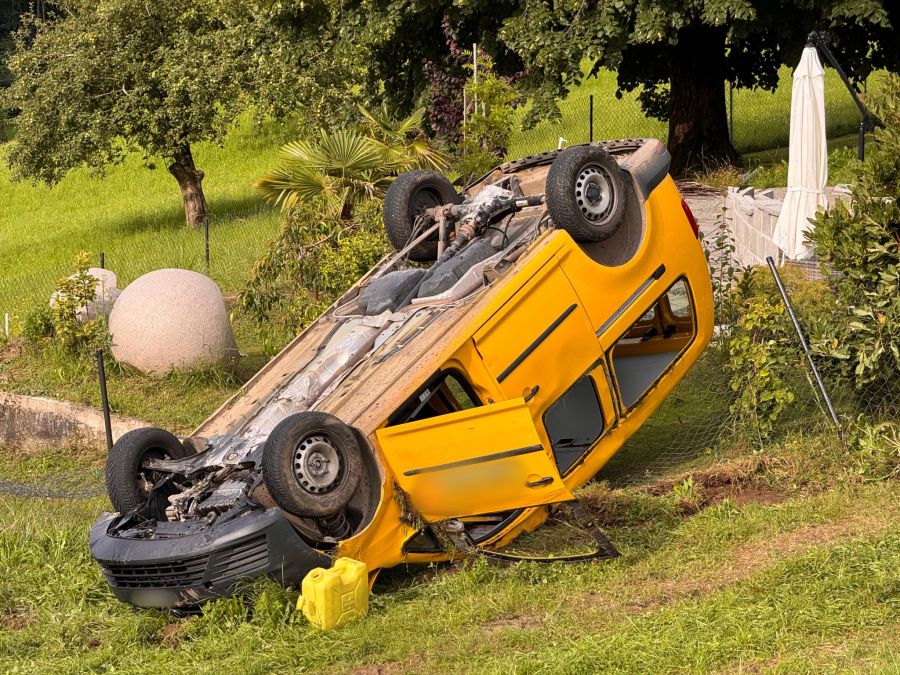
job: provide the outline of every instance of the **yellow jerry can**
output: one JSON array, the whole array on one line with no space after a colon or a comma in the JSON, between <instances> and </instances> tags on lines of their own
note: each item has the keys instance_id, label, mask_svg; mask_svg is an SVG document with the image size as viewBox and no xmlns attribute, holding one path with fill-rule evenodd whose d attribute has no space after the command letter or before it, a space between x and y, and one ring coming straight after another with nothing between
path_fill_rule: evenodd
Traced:
<instances>
[{"instance_id":1,"label":"yellow jerry can","mask_svg":"<svg viewBox=\"0 0 900 675\"><path fill-rule=\"evenodd\" d=\"M364 616L368 610L368 570L365 563L348 558L339 558L330 569L316 568L310 571L302 581L301 594L297 604L297 609L302 611L311 624L321 629L327 630Z\"/></svg>"}]
</instances>

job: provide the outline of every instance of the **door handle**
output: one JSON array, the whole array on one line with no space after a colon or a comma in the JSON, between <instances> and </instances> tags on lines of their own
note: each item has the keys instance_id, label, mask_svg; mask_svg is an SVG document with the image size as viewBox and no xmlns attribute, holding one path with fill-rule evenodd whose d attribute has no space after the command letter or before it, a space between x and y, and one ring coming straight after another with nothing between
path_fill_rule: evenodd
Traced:
<instances>
[{"instance_id":1,"label":"door handle","mask_svg":"<svg viewBox=\"0 0 900 675\"><path fill-rule=\"evenodd\" d=\"M553 481L553 477L547 476L537 480L531 481L526 481L526 486L531 488L535 488L540 487L551 484Z\"/></svg>"},{"instance_id":2,"label":"door handle","mask_svg":"<svg viewBox=\"0 0 900 675\"><path fill-rule=\"evenodd\" d=\"M540 385L535 385L524 397L525 404L534 398L540 389Z\"/></svg>"}]
</instances>

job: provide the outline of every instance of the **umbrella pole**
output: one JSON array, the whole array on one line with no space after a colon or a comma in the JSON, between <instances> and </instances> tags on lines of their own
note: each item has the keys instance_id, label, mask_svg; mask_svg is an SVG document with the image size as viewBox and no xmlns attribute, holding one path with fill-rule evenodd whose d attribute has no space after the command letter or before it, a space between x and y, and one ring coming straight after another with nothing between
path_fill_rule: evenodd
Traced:
<instances>
[{"instance_id":1,"label":"umbrella pole","mask_svg":"<svg viewBox=\"0 0 900 675\"><path fill-rule=\"evenodd\" d=\"M879 120L873 116L866 106L861 102L859 90L849 79L845 72L827 45L827 33L814 31L808 34L807 46L815 47L828 61L834 67L851 96L859 111L861 117L858 140L858 161L864 161L865 145L865 134L874 130L876 125L883 126Z\"/></svg>"}]
</instances>

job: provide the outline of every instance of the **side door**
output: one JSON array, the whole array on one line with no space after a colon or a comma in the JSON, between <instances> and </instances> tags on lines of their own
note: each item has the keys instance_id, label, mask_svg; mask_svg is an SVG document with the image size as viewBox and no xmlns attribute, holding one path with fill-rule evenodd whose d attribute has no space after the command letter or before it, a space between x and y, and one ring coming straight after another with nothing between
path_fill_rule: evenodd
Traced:
<instances>
[{"instance_id":1,"label":"side door","mask_svg":"<svg viewBox=\"0 0 900 675\"><path fill-rule=\"evenodd\" d=\"M541 409L567 391L603 354L586 311L565 274L555 262L551 260L474 335L474 341L488 371L494 376L502 391L509 398L526 397L535 409Z\"/></svg>"},{"instance_id":2,"label":"side door","mask_svg":"<svg viewBox=\"0 0 900 675\"><path fill-rule=\"evenodd\" d=\"M522 397L376 430L376 437L385 460L399 485L424 520L428 522L542 505L571 500L573 496L563 483L555 462L542 445L528 405Z\"/></svg>"}]
</instances>

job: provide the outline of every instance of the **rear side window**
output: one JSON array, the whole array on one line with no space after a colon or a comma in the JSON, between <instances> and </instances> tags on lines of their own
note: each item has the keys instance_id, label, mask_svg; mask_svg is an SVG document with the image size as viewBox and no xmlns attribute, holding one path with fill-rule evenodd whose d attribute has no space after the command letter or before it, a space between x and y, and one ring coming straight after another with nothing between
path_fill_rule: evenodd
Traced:
<instances>
[{"instance_id":1,"label":"rear side window","mask_svg":"<svg viewBox=\"0 0 900 675\"><path fill-rule=\"evenodd\" d=\"M695 322L690 290L686 280L682 278L670 287L636 323L632 325L611 349L611 362L623 408L627 410L635 406L674 363L691 342L695 332Z\"/></svg>"},{"instance_id":2,"label":"rear side window","mask_svg":"<svg viewBox=\"0 0 900 675\"><path fill-rule=\"evenodd\" d=\"M448 370L434 375L423 388L404 403L390 418L388 424L390 426L438 416L482 405L468 381L458 371Z\"/></svg>"},{"instance_id":3,"label":"rear side window","mask_svg":"<svg viewBox=\"0 0 900 675\"><path fill-rule=\"evenodd\" d=\"M550 441L557 467L561 475L565 475L603 433L604 429L604 421L599 399L593 382L590 376L584 376L548 408L544 415L543 421Z\"/></svg>"}]
</instances>

